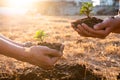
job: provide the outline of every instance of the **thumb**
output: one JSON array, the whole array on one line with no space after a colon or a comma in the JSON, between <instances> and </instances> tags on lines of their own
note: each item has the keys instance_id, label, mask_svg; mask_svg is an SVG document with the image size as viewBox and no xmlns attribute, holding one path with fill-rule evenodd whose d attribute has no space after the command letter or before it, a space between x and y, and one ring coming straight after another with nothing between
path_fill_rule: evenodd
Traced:
<instances>
[{"instance_id":1,"label":"thumb","mask_svg":"<svg viewBox=\"0 0 120 80\"><path fill-rule=\"evenodd\" d=\"M63 55L64 45L62 44L60 48L60 51L53 49L49 49L49 52L46 54L52 57L61 57Z\"/></svg>"},{"instance_id":2,"label":"thumb","mask_svg":"<svg viewBox=\"0 0 120 80\"><path fill-rule=\"evenodd\" d=\"M58 51L54 49L50 49L46 54L47 56L52 57L61 57L62 56L62 52Z\"/></svg>"},{"instance_id":3,"label":"thumb","mask_svg":"<svg viewBox=\"0 0 120 80\"><path fill-rule=\"evenodd\" d=\"M99 30L105 29L106 27L106 23L102 22L104 23L99 23L95 25L94 24L94 29Z\"/></svg>"}]
</instances>

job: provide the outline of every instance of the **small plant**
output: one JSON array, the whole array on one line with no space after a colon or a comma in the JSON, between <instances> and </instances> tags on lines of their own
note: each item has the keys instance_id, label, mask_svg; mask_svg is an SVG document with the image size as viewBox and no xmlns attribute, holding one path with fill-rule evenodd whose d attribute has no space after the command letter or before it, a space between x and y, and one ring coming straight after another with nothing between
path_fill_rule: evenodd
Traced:
<instances>
[{"instance_id":1,"label":"small plant","mask_svg":"<svg viewBox=\"0 0 120 80\"><path fill-rule=\"evenodd\" d=\"M42 30L37 30L39 31L36 31L34 38L38 39L39 41L43 42L44 39L47 34Z\"/></svg>"},{"instance_id":2,"label":"small plant","mask_svg":"<svg viewBox=\"0 0 120 80\"><path fill-rule=\"evenodd\" d=\"M81 4L83 5L82 6L80 10L80 14L85 14L89 19L90 17L90 13L92 12L93 8L93 4L90 2L85 2Z\"/></svg>"},{"instance_id":3,"label":"small plant","mask_svg":"<svg viewBox=\"0 0 120 80\"><path fill-rule=\"evenodd\" d=\"M84 2L82 5L81 9L80 10L80 14L83 14L87 16L87 17L79 19L74 22L72 22L72 25L74 26L72 26L75 30L77 27L77 25L81 25L83 23L87 24L89 27L93 28L93 26L97 24L102 22L103 20L96 17L94 17L90 15L93 9L93 4L90 2Z\"/></svg>"},{"instance_id":4,"label":"small plant","mask_svg":"<svg viewBox=\"0 0 120 80\"><path fill-rule=\"evenodd\" d=\"M43 30L38 30L37 32L36 30L36 34L35 32L34 38L38 40L40 42L37 42L37 45L44 46L46 46L50 48L55 49L62 52L64 48L64 46L60 43L52 43L48 41L49 42L44 41L44 40L47 35Z\"/></svg>"}]
</instances>

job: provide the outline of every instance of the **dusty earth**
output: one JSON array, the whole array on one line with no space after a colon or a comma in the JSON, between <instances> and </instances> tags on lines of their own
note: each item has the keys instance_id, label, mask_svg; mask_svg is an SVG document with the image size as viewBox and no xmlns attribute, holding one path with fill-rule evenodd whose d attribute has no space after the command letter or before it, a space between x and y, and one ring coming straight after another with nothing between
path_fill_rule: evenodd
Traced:
<instances>
[{"instance_id":1,"label":"dusty earth","mask_svg":"<svg viewBox=\"0 0 120 80\"><path fill-rule=\"evenodd\" d=\"M0 56L0 80L120 80L120 35L118 34L113 34L111 33L106 39L90 38L83 37L78 35L70 26L70 22L71 22L80 18L82 17L78 16L58 16L60 17L54 16L11 16L13 17L0 16L0 33L13 40L20 43L28 42L29 41L33 43L37 43L37 42L33 37L36 31L39 30L43 30L47 33L48 37L45 37L45 41L50 42L57 42L62 43L65 45L63 57L57 62L52 70L44 70L38 67L39 66L32 65L28 63L19 61L12 58L1 55ZM96 16L102 19L108 16Z\"/></svg>"}]
</instances>

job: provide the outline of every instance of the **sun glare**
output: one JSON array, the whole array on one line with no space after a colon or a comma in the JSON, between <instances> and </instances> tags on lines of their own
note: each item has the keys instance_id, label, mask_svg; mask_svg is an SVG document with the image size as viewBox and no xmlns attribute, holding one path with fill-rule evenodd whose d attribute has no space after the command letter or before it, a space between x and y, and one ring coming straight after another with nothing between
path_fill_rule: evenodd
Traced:
<instances>
[{"instance_id":1,"label":"sun glare","mask_svg":"<svg viewBox=\"0 0 120 80\"><path fill-rule=\"evenodd\" d=\"M6 0L7 8L8 6L7 11L8 13L12 13L17 14L15 13L20 14L25 13L27 11L33 8L34 2L37 0Z\"/></svg>"},{"instance_id":2,"label":"sun glare","mask_svg":"<svg viewBox=\"0 0 120 80\"><path fill-rule=\"evenodd\" d=\"M31 7L33 2L35 1L33 0L7 0L8 7L13 8L30 8Z\"/></svg>"}]
</instances>

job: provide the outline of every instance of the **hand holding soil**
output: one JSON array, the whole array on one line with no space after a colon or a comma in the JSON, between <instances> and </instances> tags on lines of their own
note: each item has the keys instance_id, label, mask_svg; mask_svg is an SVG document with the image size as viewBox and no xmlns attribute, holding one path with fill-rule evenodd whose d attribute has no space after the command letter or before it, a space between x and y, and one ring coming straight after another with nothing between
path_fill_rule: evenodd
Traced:
<instances>
[{"instance_id":1,"label":"hand holding soil","mask_svg":"<svg viewBox=\"0 0 120 80\"><path fill-rule=\"evenodd\" d=\"M106 37L108 33L105 33L105 28L103 28L99 30L95 30L94 27L96 24L103 22L103 20L101 19L99 19L95 17L89 17L81 19L80 19L76 21L71 23L72 28L76 31L77 31L79 35L86 37L90 37L101 38L105 38ZM104 34L105 34L105 35L104 36Z\"/></svg>"},{"instance_id":2,"label":"hand holding soil","mask_svg":"<svg viewBox=\"0 0 120 80\"><path fill-rule=\"evenodd\" d=\"M62 52L58 51L54 49L49 48L45 46L33 46L31 47L30 48L30 52L29 50L30 55L28 59L28 62L35 65L42 67L40 68L48 69L52 68L54 64L55 64L57 60L60 60L58 59L62 56Z\"/></svg>"},{"instance_id":3,"label":"hand holding soil","mask_svg":"<svg viewBox=\"0 0 120 80\"><path fill-rule=\"evenodd\" d=\"M71 25L75 31L77 31L79 35L86 37L103 38L101 39L103 39L107 36L112 32L116 33L120 33L120 30L118 28L120 27L117 25L120 25L120 18L118 18L118 15L116 18L112 17L105 19L106 20L99 19L95 17L91 17L90 14L92 10L93 6L92 3L85 3L83 4L82 5L82 9L81 7L80 13L84 14L88 17L86 18L80 19L76 21L71 23Z\"/></svg>"},{"instance_id":4,"label":"hand holding soil","mask_svg":"<svg viewBox=\"0 0 120 80\"><path fill-rule=\"evenodd\" d=\"M107 18L103 20L104 21L95 25L95 23L92 28L90 26L93 24L89 25L90 24L83 22L85 23L78 24L76 28L74 24L74 23L78 23L76 22L72 23L72 27L73 27L75 31L77 31L79 35L86 37L90 37L99 38L103 39L111 33L111 32L116 33L120 33L120 27L119 29L120 22L120 18L116 17L117 18L109 17L111 18Z\"/></svg>"},{"instance_id":5,"label":"hand holding soil","mask_svg":"<svg viewBox=\"0 0 120 80\"><path fill-rule=\"evenodd\" d=\"M53 67L53 66L56 62L62 55L62 52L64 48L64 46L60 44L57 45L53 44L48 43L50 44L44 43L47 45L42 46L36 45L30 46L33 44L29 42L24 45L13 41L1 35L0 36L0 53L3 55L11 57L21 61L28 62L34 65L36 65L40 67L45 69L49 69ZM48 46L50 47L47 47Z\"/></svg>"},{"instance_id":6,"label":"hand holding soil","mask_svg":"<svg viewBox=\"0 0 120 80\"><path fill-rule=\"evenodd\" d=\"M44 40L46 36L47 38L47 33L46 35L45 31L41 30L37 30L39 31L36 31L36 33L34 37L37 41L38 39L38 41L37 45L44 46L46 46L52 49L56 49L58 51L63 52L64 48L64 45L61 43L57 43L51 42L53 43L49 42L45 42Z\"/></svg>"},{"instance_id":7,"label":"hand holding soil","mask_svg":"<svg viewBox=\"0 0 120 80\"><path fill-rule=\"evenodd\" d=\"M93 4L88 2L84 2L86 3L83 3L80 11L80 14L84 14L88 17L81 19L80 19L76 21L71 23L74 30L78 32L79 35L87 37L96 37L96 34L92 33L96 30L93 29L93 26L97 24L102 22L104 20L100 19L99 19L95 17L91 17L91 15L90 14L93 8ZM101 36L100 37L101 39Z\"/></svg>"},{"instance_id":8,"label":"hand holding soil","mask_svg":"<svg viewBox=\"0 0 120 80\"><path fill-rule=\"evenodd\" d=\"M115 17L111 17L104 19L104 21L103 22L98 24L94 26L94 29L99 30L104 29L109 31L110 32L116 33L120 33L120 25L119 27L120 23L120 16L113 16Z\"/></svg>"},{"instance_id":9,"label":"hand holding soil","mask_svg":"<svg viewBox=\"0 0 120 80\"><path fill-rule=\"evenodd\" d=\"M93 28L94 25L102 22L104 20L100 19L96 18L97 17L93 17L89 14L91 14L93 8L93 4L89 2L84 2L82 5L81 9L80 10L80 14L83 14L87 16L86 18L80 19L74 22L72 22L72 24L73 28L77 28L77 25L81 24L80 25L83 23L87 24L89 27Z\"/></svg>"}]
</instances>

